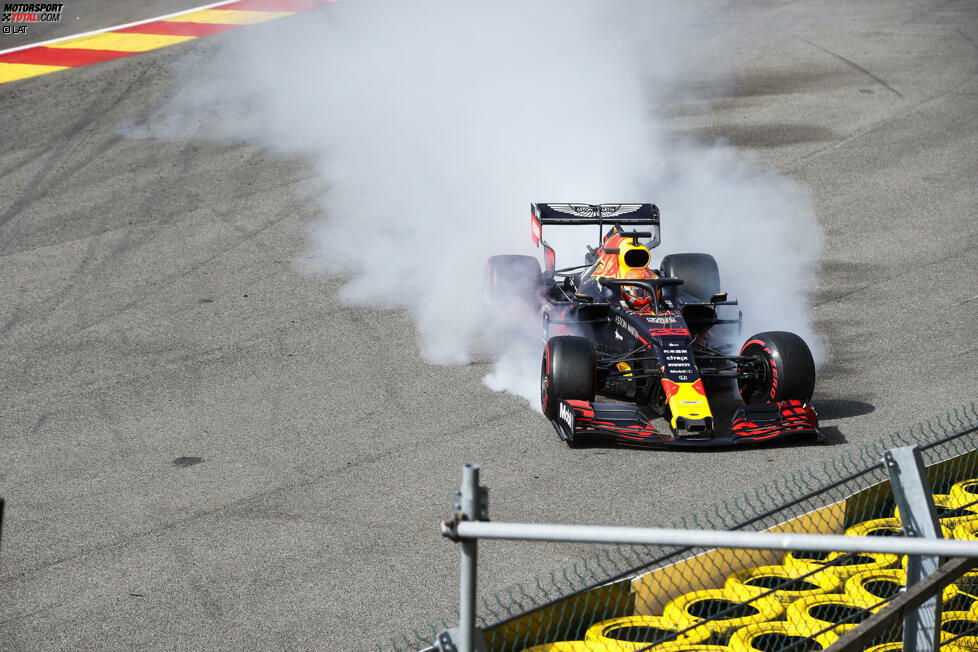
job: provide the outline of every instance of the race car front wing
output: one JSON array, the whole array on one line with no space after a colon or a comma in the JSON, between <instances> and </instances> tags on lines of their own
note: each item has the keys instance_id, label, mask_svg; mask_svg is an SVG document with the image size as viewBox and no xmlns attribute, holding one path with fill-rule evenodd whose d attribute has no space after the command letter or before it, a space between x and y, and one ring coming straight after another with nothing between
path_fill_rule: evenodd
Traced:
<instances>
[{"instance_id":1,"label":"race car front wing","mask_svg":"<svg viewBox=\"0 0 978 652\"><path fill-rule=\"evenodd\" d=\"M597 403L575 400L560 401L557 417L550 421L561 438L568 443L580 443L584 441L608 441L625 446L652 447L715 447L769 442L785 439L808 439L816 443L822 439L815 410L808 402L792 400L777 403L742 405L734 412L729 427L724 431L687 433L683 431L661 433L653 426L652 419L643 408L631 404Z\"/></svg>"}]
</instances>

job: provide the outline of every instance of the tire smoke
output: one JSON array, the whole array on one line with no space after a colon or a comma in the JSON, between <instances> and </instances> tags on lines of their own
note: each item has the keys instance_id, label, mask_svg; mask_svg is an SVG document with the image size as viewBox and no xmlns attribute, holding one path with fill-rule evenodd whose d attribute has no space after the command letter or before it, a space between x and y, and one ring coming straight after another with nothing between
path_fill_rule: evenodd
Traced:
<instances>
[{"instance_id":1,"label":"tire smoke","mask_svg":"<svg viewBox=\"0 0 978 652\"><path fill-rule=\"evenodd\" d=\"M669 252L704 251L717 256L726 290L743 304L745 337L758 330L784 329L799 332L822 358L811 322L808 296L822 240L808 191L781 174L757 169L749 157L721 143L702 144L674 135L662 107L694 95L692 81L703 71L722 76L722 59L708 55L726 35L713 7L702 3L566 0L472 2L349 0L263 26L259 49L234 42L219 56L220 78L195 77L175 103L171 126L188 110L204 116L207 133L258 142L277 152L308 156L328 184L321 218L309 231L316 272L349 276L339 296L344 302L407 309L415 318L425 359L435 363L465 363L489 339L496 365L486 384L527 397L536 408L539 367L539 317L531 314L526 328L498 329L499 317L486 315L481 302L483 265L490 254L533 254L528 231L530 201L656 202L662 210L663 246L653 252L653 266ZM585 244L594 244L596 230L550 229L543 235L558 250L558 267L581 263Z\"/></svg>"}]
</instances>

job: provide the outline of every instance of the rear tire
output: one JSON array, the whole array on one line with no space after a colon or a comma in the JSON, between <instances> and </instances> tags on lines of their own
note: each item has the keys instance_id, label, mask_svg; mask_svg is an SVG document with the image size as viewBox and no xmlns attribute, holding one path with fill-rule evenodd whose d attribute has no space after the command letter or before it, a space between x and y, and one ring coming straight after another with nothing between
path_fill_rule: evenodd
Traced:
<instances>
[{"instance_id":1,"label":"rear tire","mask_svg":"<svg viewBox=\"0 0 978 652\"><path fill-rule=\"evenodd\" d=\"M533 256L517 255L497 255L489 258L485 268L484 291L485 299L490 306L502 308L520 301L534 306L539 301L542 293L543 281L539 262Z\"/></svg>"},{"instance_id":2,"label":"rear tire","mask_svg":"<svg viewBox=\"0 0 978 652\"><path fill-rule=\"evenodd\" d=\"M547 418L554 419L558 416L560 400L580 400L593 402L595 397L596 383L595 353L591 342L586 338L574 336L556 336L548 341L544 351L541 369L541 407Z\"/></svg>"},{"instance_id":3,"label":"rear tire","mask_svg":"<svg viewBox=\"0 0 978 652\"><path fill-rule=\"evenodd\" d=\"M708 302L713 295L722 292L718 267L713 256L703 253L684 253L667 255L663 259L661 265L661 271L664 276L683 279L684 283L678 289L696 298L701 302Z\"/></svg>"},{"instance_id":4,"label":"rear tire","mask_svg":"<svg viewBox=\"0 0 978 652\"><path fill-rule=\"evenodd\" d=\"M763 369L763 374L756 379L737 381L743 401L748 404L793 400L810 401L814 391L816 376L815 365L809 348L803 339L794 333L779 331L760 333L749 338L741 350L740 355L757 359L756 368Z\"/></svg>"}]
</instances>

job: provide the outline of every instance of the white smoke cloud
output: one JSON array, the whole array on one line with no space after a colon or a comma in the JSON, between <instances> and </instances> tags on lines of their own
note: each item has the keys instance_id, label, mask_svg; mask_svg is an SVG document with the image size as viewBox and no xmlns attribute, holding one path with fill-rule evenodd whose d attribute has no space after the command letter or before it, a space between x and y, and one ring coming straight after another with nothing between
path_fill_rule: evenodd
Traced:
<instances>
[{"instance_id":1,"label":"white smoke cloud","mask_svg":"<svg viewBox=\"0 0 978 652\"><path fill-rule=\"evenodd\" d=\"M746 330L790 329L815 342L806 294L819 250L820 234L807 191L780 174L757 169L748 158L721 144L700 144L674 138L658 116L661 105L689 95L687 80L705 65L716 67L700 45L718 21L705 20L715 8L675 0L668 2L561 0L459 2L452 0L349 0L263 28L263 47L233 48L218 63L219 77L191 83L171 114L171 127L186 110L208 115L207 131L257 141L279 152L308 155L329 185L321 220L310 229L310 243L321 272L350 274L340 298L351 303L402 307L414 314L427 360L453 364L468 360L484 338L488 322L480 306L483 265L489 254L530 253L528 218L530 201L656 201L663 211L663 251L707 251L717 256L726 288L744 304ZM539 323L507 345L494 347L497 363L486 384L532 399L537 393ZM559 266L578 263L597 229L583 233L550 228L544 237L558 248Z\"/></svg>"}]
</instances>

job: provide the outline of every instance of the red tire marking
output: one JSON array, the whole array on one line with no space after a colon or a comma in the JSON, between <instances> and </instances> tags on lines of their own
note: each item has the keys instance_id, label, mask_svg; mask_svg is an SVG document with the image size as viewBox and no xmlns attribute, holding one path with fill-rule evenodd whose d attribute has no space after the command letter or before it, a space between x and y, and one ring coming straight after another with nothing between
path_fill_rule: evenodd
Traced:
<instances>
[{"instance_id":1,"label":"red tire marking","mask_svg":"<svg viewBox=\"0 0 978 652\"><path fill-rule=\"evenodd\" d=\"M754 339L756 340L751 340L746 343L745 344L741 349L741 353L748 348L749 345L753 344L757 344L765 348L765 344L762 340L758 340Z\"/></svg>"}]
</instances>

